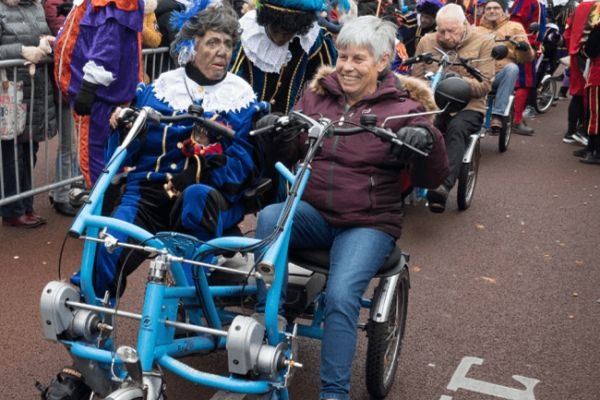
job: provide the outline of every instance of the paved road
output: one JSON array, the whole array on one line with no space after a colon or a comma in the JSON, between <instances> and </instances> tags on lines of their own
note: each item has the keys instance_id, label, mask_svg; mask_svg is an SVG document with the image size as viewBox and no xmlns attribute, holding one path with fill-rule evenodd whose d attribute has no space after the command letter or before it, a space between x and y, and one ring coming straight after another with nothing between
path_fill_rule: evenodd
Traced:
<instances>
[{"instance_id":1,"label":"paved road","mask_svg":"<svg viewBox=\"0 0 600 400\"><path fill-rule=\"evenodd\" d=\"M570 153L575 147L561 143L562 130L566 125L566 106L564 102L549 113L530 122L538 130L535 137L514 136L508 153L498 154L494 138L484 138L480 178L474 203L468 211L458 213L454 199L444 215L434 215L421 206L409 207L401 246L411 253L411 289L407 330L396 382L390 399L425 400L517 399L530 400L596 400L600 398L600 280L598 243L600 223L600 167L580 164ZM36 399L34 380L48 381L58 368L68 363L66 352L59 346L42 339L38 307L39 295L46 282L57 277L59 255L69 219L53 214L47 205L43 195L37 199L38 209L50 219L48 226L30 231L0 227L1 281L0 303L1 321L0 348L2 352L0 399ZM303 339L300 348L300 359L306 367L295 376L291 389L292 399L317 399L319 343ZM211 391L196 387L170 375L168 379L170 399L209 399ZM353 399L368 399L364 384L363 362L366 340L361 336L353 377ZM81 243L68 239L63 254L62 277L77 269ZM217 354L202 360L191 360L192 365L224 371L223 357ZM133 312L143 289L138 284L130 286L123 304ZM132 325L120 324L119 343L134 337Z\"/></svg>"}]
</instances>

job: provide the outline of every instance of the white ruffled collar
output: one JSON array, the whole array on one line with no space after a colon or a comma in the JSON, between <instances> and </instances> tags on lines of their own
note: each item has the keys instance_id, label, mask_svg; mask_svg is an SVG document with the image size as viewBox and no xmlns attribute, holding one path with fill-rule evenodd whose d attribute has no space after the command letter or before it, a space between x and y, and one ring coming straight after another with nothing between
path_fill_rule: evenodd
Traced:
<instances>
[{"instance_id":1,"label":"white ruffled collar","mask_svg":"<svg viewBox=\"0 0 600 400\"><path fill-rule=\"evenodd\" d=\"M245 14L239 21L242 29L241 38L241 42L246 55L254 65L264 72L271 73L278 73L283 65L290 61L291 55L288 49L289 43L282 46L275 45L268 37L263 26L259 25L256 20L256 10L251 10ZM320 33L320 28L317 23L313 23L313 25L307 34L300 36L295 36L300 38L300 44L305 53L309 53Z\"/></svg>"},{"instance_id":2,"label":"white ruffled collar","mask_svg":"<svg viewBox=\"0 0 600 400\"><path fill-rule=\"evenodd\" d=\"M246 107L255 100L255 96L249 84L241 78L235 75L230 73L220 82L214 85L202 86L197 83L186 76L184 66L175 70L169 71L162 74L153 82L153 90L156 97L161 101L166 103L177 112L185 112L193 102L197 104L201 104L205 111L214 112L219 112L238 111Z\"/></svg>"}]
</instances>

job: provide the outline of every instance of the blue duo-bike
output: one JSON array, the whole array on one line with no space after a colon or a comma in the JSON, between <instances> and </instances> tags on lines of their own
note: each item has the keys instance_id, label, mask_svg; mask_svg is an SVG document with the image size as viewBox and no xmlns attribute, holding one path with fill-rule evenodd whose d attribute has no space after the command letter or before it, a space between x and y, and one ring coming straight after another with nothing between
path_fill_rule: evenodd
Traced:
<instances>
[{"instance_id":1,"label":"blue duo-bike","mask_svg":"<svg viewBox=\"0 0 600 400\"><path fill-rule=\"evenodd\" d=\"M323 297L328 275L328 250L288 252L291 227L298 205L310 177L311 163L325 136L332 134L347 135L367 130L384 140L403 145L383 124L375 125L373 118L361 126L334 130L332 121L316 121L298 112L279 118L277 124L299 123L309 132L308 152L293 172L278 162L275 167L288 184L287 198L277 226L270 236L262 240L244 236L223 236L203 243L191 236L175 232L151 233L137 226L101 214L104 194L120 171L130 143L144 132L146 124L166 124L178 120L190 120L235 139L234 133L195 112L166 118L148 107L136 110L126 109L121 115L127 115L132 124L69 230L70 236L85 241L81 265L79 287L63 281L48 282L41 295L41 313L45 338L62 344L72 357L74 366L82 375L92 394L86 398L121 400L136 399L153 400L166 399L167 390L164 375L168 371L196 384L213 388L222 393L232 392L287 400L292 377L296 368L305 368L296 351L298 336L321 339L323 331ZM387 395L394 383L406 322L409 285L408 255L397 247L378 272L372 297L363 299L362 306L368 309L368 319L359 324L367 333L366 377L368 390L373 397L381 398ZM94 291L92 278L96 251L100 245L110 251L119 247L145 252L151 260L146 271L146 285L141 311L122 310L118 300ZM196 369L181 359L186 356L206 354L218 350L227 358L227 370L220 374ZM137 341L128 345L116 345L119 318L137 321ZM258 278L268 287L264 315L252 315L256 298ZM133 240L122 243L109 234L108 230L123 232ZM284 322L278 312L284 291L285 295Z\"/></svg>"}]
</instances>

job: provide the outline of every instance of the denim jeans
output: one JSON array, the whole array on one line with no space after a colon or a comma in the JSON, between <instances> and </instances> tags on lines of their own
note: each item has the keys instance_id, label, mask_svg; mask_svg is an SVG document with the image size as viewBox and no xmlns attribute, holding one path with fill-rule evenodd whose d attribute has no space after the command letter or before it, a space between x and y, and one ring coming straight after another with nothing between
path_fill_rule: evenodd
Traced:
<instances>
[{"instance_id":1,"label":"denim jeans","mask_svg":"<svg viewBox=\"0 0 600 400\"><path fill-rule=\"evenodd\" d=\"M337 228L330 226L317 210L307 202L300 202L294 221L290 241L290 248L330 248L331 265L325 295L324 331L321 349L321 364L320 369L321 385L320 398L348 399L352 364L356 347L357 329L361 298L371 280L395 246L395 237L374 228L362 227ZM266 208L259 213L256 230L256 238L265 238L272 232L282 208L282 204L274 204ZM264 285L259 285L259 302L264 300Z\"/></svg>"},{"instance_id":2,"label":"denim jeans","mask_svg":"<svg viewBox=\"0 0 600 400\"><path fill-rule=\"evenodd\" d=\"M59 143L59 147L56 158L55 175L55 181L58 182L78 176L80 172L77 157L77 148L75 134L76 133L74 119L68 104L62 103L60 110L60 120ZM50 197L57 203L67 203L69 200L69 195L70 185L66 185L50 191Z\"/></svg>"},{"instance_id":3,"label":"denim jeans","mask_svg":"<svg viewBox=\"0 0 600 400\"><path fill-rule=\"evenodd\" d=\"M512 94L519 74L519 69L517 65L513 63L507 63L501 70L497 72L491 89L496 92L494 103L492 110L492 115L504 116L509 100L510 95Z\"/></svg>"}]
</instances>

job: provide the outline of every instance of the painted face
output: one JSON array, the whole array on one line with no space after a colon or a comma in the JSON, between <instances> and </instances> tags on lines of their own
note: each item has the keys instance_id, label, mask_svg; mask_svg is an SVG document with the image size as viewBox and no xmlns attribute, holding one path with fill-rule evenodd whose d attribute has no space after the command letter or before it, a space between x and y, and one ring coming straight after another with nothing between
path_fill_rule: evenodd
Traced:
<instances>
[{"instance_id":1,"label":"painted face","mask_svg":"<svg viewBox=\"0 0 600 400\"><path fill-rule=\"evenodd\" d=\"M351 47L353 48L338 49L338 56L335 69L341 86L344 93L349 104L353 104L370 94L374 93L377 87L377 79L380 73L385 69L389 62L390 54L385 54L380 61L377 61L368 49L363 47Z\"/></svg>"},{"instance_id":2,"label":"painted face","mask_svg":"<svg viewBox=\"0 0 600 400\"><path fill-rule=\"evenodd\" d=\"M489 2L485 5L484 12L484 17L487 21L491 22L495 22L499 20L503 17L504 13L501 6L497 3L492 1L487 1Z\"/></svg>"},{"instance_id":3,"label":"painted face","mask_svg":"<svg viewBox=\"0 0 600 400\"><path fill-rule=\"evenodd\" d=\"M275 44L280 47L286 44L293 39L297 32L291 32L284 29L276 25L270 24L265 27L266 33L270 40Z\"/></svg>"},{"instance_id":4,"label":"painted face","mask_svg":"<svg viewBox=\"0 0 600 400\"><path fill-rule=\"evenodd\" d=\"M420 14L420 19L422 28L426 29L430 28L434 25L435 21L435 17L427 14Z\"/></svg>"},{"instance_id":5,"label":"painted face","mask_svg":"<svg viewBox=\"0 0 600 400\"><path fill-rule=\"evenodd\" d=\"M447 50L456 48L460 44L464 37L467 28L465 23L458 22L454 20L443 19L438 21L437 28L437 41L443 48Z\"/></svg>"},{"instance_id":6,"label":"painted face","mask_svg":"<svg viewBox=\"0 0 600 400\"><path fill-rule=\"evenodd\" d=\"M233 48L233 40L231 36L225 33L209 30L202 36L196 37L196 54L193 62L196 67L207 79L214 80L218 80L224 77L227 72L228 65L231 59Z\"/></svg>"}]
</instances>

